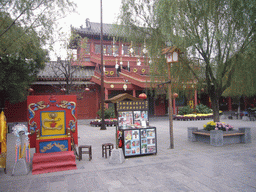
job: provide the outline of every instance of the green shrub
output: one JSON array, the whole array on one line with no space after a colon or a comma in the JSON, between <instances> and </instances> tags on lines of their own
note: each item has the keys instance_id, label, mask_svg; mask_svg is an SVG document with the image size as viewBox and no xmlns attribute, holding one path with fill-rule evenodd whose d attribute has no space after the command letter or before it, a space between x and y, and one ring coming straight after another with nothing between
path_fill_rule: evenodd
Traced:
<instances>
[{"instance_id":1,"label":"green shrub","mask_svg":"<svg viewBox=\"0 0 256 192\"><path fill-rule=\"evenodd\" d=\"M178 111L179 115L192 114L193 113L193 109L190 108L190 106L184 106L186 107L181 107L183 108L179 109L179 113Z\"/></svg>"},{"instance_id":2,"label":"green shrub","mask_svg":"<svg viewBox=\"0 0 256 192\"><path fill-rule=\"evenodd\" d=\"M195 109L196 109L196 113L200 113L205 114L212 113L212 109L211 109L208 107L202 104L198 104L200 105L197 105Z\"/></svg>"},{"instance_id":3,"label":"green shrub","mask_svg":"<svg viewBox=\"0 0 256 192\"><path fill-rule=\"evenodd\" d=\"M111 108L105 109L104 114L104 118L107 119L111 118L115 118L115 111L113 107L109 107ZM99 117L100 119L101 117L101 111L100 109L97 113Z\"/></svg>"}]
</instances>

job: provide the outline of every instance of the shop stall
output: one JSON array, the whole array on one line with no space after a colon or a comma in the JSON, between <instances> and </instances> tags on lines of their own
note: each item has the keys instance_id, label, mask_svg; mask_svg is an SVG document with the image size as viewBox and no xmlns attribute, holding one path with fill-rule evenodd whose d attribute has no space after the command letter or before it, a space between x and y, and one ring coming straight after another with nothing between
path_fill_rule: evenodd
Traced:
<instances>
[{"instance_id":1,"label":"shop stall","mask_svg":"<svg viewBox=\"0 0 256 192\"><path fill-rule=\"evenodd\" d=\"M157 134L156 127L149 126L148 111L148 101L140 98L134 97L126 93L120 94L105 101L107 103L113 103L115 108L115 112L118 120L117 127L117 146L123 149L124 156L126 157L143 155L156 154L157 152Z\"/></svg>"},{"instance_id":2,"label":"shop stall","mask_svg":"<svg viewBox=\"0 0 256 192\"><path fill-rule=\"evenodd\" d=\"M157 154L157 140L156 127L149 127L148 114L148 101L144 100L140 100L130 101L124 100L122 101L118 101L116 106L118 118L119 142L119 146L123 147L123 152L125 157L141 155L153 154Z\"/></svg>"}]
</instances>

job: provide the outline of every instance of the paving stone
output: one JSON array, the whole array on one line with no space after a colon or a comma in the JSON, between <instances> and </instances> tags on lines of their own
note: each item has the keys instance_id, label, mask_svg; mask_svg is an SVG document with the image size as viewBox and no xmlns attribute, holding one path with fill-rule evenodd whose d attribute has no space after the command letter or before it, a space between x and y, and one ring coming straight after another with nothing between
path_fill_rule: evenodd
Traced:
<instances>
[{"instance_id":1,"label":"paving stone","mask_svg":"<svg viewBox=\"0 0 256 192\"><path fill-rule=\"evenodd\" d=\"M106 185L100 180L102 179L96 178L84 178L84 185L86 188L87 189L90 191L104 189Z\"/></svg>"},{"instance_id":2,"label":"paving stone","mask_svg":"<svg viewBox=\"0 0 256 192\"><path fill-rule=\"evenodd\" d=\"M49 191L49 179L44 177L45 178L37 177L34 179L32 179L29 187L28 191L35 191L44 192Z\"/></svg>"},{"instance_id":3,"label":"paving stone","mask_svg":"<svg viewBox=\"0 0 256 192\"><path fill-rule=\"evenodd\" d=\"M209 120L183 122L173 121L174 133L174 149L169 149L170 142L169 137L169 124L168 117L150 118L150 125L157 127L157 143L158 151L157 155L141 156L127 158L123 164L109 164L109 159L102 158L101 153L101 144L109 142L115 143L115 128L108 128L104 131L84 124L78 123L79 145L84 144L88 144L92 145L93 151L93 157L92 161L77 161L77 170L59 172L36 175L32 175L31 171L28 175L16 176L11 176L11 171L14 165L15 153L15 138L10 134L8 134L7 151L7 175L0 170L0 191L66 191L84 192L85 191L95 192L116 191L140 191L144 192L155 191L215 191L256 191L256 155L255 151L256 145L256 129L255 122L238 120L225 120L225 123L233 125L237 129L240 127L251 127L251 136L252 143L246 144L241 144L227 145L220 147L214 147L207 144L196 142L189 142L187 139L187 127L203 127ZM31 157L34 149L31 149Z\"/></svg>"},{"instance_id":4,"label":"paving stone","mask_svg":"<svg viewBox=\"0 0 256 192\"><path fill-rule=\"evenodd\" d=\"M84 190L85 186L84 185L84 180L82 174L72 174L74 175L69 175L65 176L65 181L67 184L67 188L69 192L85 191Z\"/></svg>"},{"instance_id":5,"label":"paving stone","mask_svg":"<svg viewBox=\"0 0 256 192\"><path fill-rule=\"evenodd\" d=\"M49 185L49 191L60 192L67 192L68 190L68 183L64 181L56 181L54 182L50 182Z\"/></svg>"}]
</instances>

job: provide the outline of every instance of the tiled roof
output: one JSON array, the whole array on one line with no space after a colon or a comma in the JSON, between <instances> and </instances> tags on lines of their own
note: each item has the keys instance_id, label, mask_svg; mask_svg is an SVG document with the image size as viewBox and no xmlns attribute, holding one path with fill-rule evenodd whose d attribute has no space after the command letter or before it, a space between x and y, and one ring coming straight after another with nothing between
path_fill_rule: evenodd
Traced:
<instances>
[{"instance_id":1,"label":"tiled roof","mask_svg":"<svg viewBox=\"0 0 256 192\"><path fill-rule=\"evenodd\" d=\"M85 28L82 27L82 26L79 28L72 28L73 31L74 29L77 33L87 35L95 35L100 36L101 31L101 27L100 23L89 22ZM111 24L103 24L103 35L106 36L114 36L118 33L116 33L117 25Z\"/></svg>"},{"instance_id":2,"label":"tiled roof","mask_svg":"<svg viewBox=\"0 0 256 192\"><path fill-rule=\"evenodd\" d=\"M38 80L55 79L61 79L65 78L63 73L60 72L57 67L58 63L57 61L53 61L46 63L45 68L38 73L37 76ZM91 78L92 75L93 77L94 72L94 68L92 68L86 67L88 68L83 67L79 67L79 70L75 70L75 66L71 66L71 72L73 72L72 76L73 76L74 79L87 79ZM68 62L68 61L61 61L64 62L67 70ZM62 70L66 69L63 67L61 67Z\"/></svg>"}]
</instances>

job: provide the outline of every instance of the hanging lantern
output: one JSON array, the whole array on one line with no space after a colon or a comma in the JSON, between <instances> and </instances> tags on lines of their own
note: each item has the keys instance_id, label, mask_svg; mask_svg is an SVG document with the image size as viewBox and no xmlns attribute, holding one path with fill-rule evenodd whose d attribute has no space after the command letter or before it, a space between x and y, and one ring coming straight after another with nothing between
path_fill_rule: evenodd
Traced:
<instances>
[{"instance_id":1,"label":"hanging lantern","mask_svg":"<svg viewBox=\"0 0 256 192\"><path fill-rule=\"evenodd\" d=\"M85 91L89 91L91 90L87 87L86 86Z\"/></svg>"},{"instance_id":2,"label":"hanging lantern","mask_svg":"<svg viewBox=\"0 0 256 192\"><path fill-rule=\"evenodd\" d=\"M163 51L162 54L164 54L166 58L167 63L174 63L178 62L179 56L180 52L181 53L180 49L175 46L170 46L172 47L168 47L162 50Z\"/></svg>"},{"instance_id":3,"label":"hanging lantern","mask_svg":"<svg viewBox=\"0 0 256 192\"><path fill-rule=\"evenodd\" d=\"M61 88L62 93L63 92L66 92L66 89L65 88Z\"/></svg>"},{"instance_id":4,"label":"hanging lantern","mask_svg":"<svg viewBox=\"0 0 256 192\"><path fill-rule=\"evenodd\" d=\"M29 92L33 92L34 91L33 88L29 88L28 90Z\"/></svg>"},{"instance_id":5,"label":"hanging lantern","mask_svg":"<svg viewBox=\"0 0 256 192\"><path fill-rule=\"evenodd\" d=\"M147 95L145 93L141 93L139 96L139 98L144 99L144 100L147 99Z\"/></svg>"},{"instance_id":6,"label":"hanging lantern","mask_svg":"<svg viewBox=\"0 0 256 192\"><path fill-rule=\"evenodd\" d=\"M125 83L123 86L124 91L125 90L126 91L128 87Z\"/></svg>"},{"instance_id":7,"label":"hanging lantern","mask_svg":"<svg viewBox=\"0 0 256 192\"><path fill-rule=\"evenodd\" d=\"M177 93L173 93L173 97L175 100L178 96L178 94Z\"/></svg>"}]
</instances>

